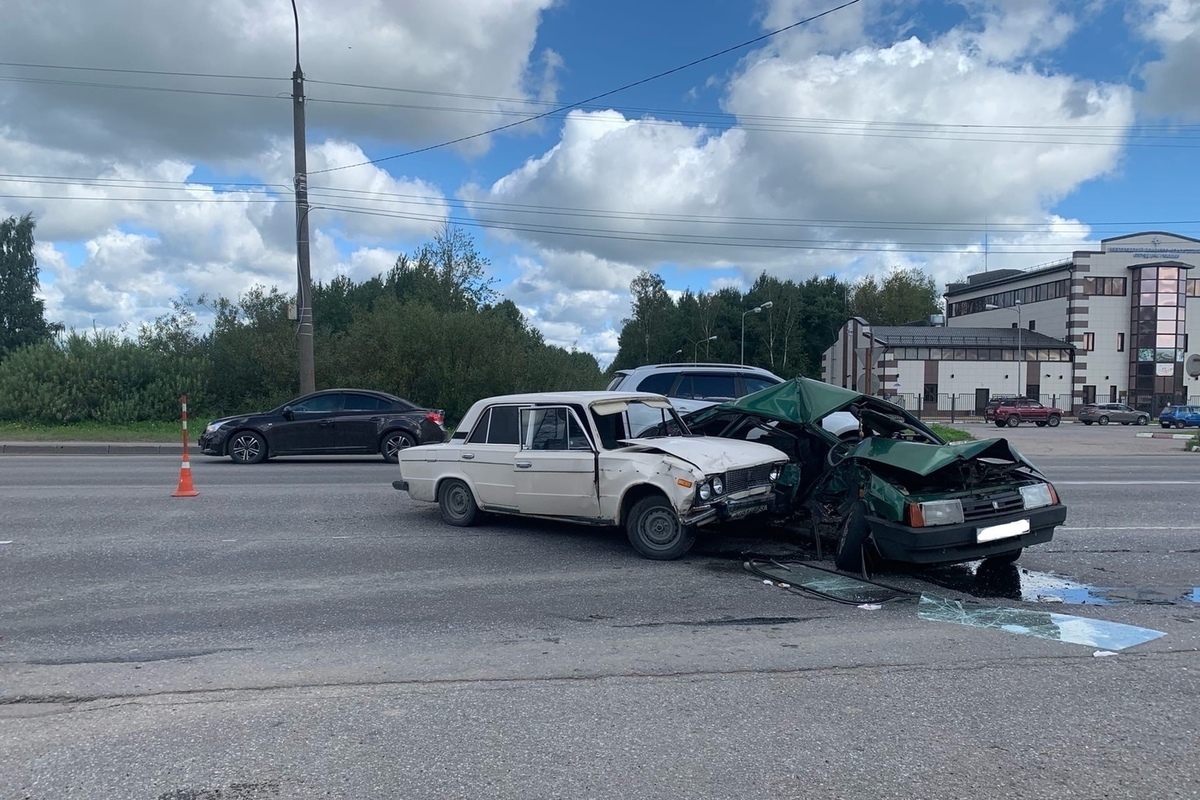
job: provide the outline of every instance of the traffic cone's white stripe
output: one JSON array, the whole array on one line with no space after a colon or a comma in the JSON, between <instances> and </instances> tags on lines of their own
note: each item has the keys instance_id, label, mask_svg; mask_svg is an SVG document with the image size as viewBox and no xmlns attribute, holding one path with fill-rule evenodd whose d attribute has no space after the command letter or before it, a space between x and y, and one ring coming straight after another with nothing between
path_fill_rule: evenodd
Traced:
<instances>
[{"instance_id":1,"label":"traffic cone's white stripe","mask_svg":"<svg viewBox=\"0 0 1200 800\"><path fill-rule=\"evenodd\" d=\"M188 461L184 461L183 460L181 469L186 469L190 470L190 462Z\"/></svg>"}]
</instances>

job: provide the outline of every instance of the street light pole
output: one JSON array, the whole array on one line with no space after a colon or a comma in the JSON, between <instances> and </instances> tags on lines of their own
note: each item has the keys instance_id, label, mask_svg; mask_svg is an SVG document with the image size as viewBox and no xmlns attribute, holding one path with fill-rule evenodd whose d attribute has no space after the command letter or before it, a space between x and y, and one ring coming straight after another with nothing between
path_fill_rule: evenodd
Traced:
<instances>
[{"instance_id":1,"label":"street light pole","mask_svg":"<svg viewBox=\"0 0 1200 800\"><path fill-rule=\"evenodd\" d=\"M1022 338L1022 305L1020 301L1015 301L1018 319L1018 324L1017 328L1018 332L1017 340L1018 350L1018 358L1019 364L1017 370L1017 397L1023 396L1022 385L1024 381L1021 372L1027 370L1023 353Z\"/></svg>"},{"instance_id":2,"label":"street light pole","mask_svg":"<svg viewBox=\"0 0 1200 800\"><path fill-rule=\"evenodd\" d=\"M295 43L296 61L293 74L294 178L296 217L296 236L298 279L297 304L297 330L299 361L299 386L301 395L315 391L315 375L313 337L312 295L308 217L309 209L307 180L304 79L300 63L300 41L298 11L295 0L291 0L295 26Z\"/></svg>"},{"instance_id":3,"label":"street light pole","mask_svg":"<svg viewBox=\"0 0 1200 800\"><path fill-rule=\"evenodd\" d=\"M758 314L763 310L773 307L773 301L769 301L747 311L743 312L741 316L741 331L740 364L744 366L745 344L745 319L748 314L753 313Z\"/></svg>"},{"instance_id":4,"label":"street light pole","mask_svg":"<svg viewBox=\"0 0 1200 800\"><path fill-rule=\"evenodd\" d=\"M688 342L694 344L694 354L693 363L697 363L698 359L698 346L700 342L710 342L716 340L718 337L714 335L709 337L699 339L694 341L689 339Z\"/></svg>"}]
</instances>

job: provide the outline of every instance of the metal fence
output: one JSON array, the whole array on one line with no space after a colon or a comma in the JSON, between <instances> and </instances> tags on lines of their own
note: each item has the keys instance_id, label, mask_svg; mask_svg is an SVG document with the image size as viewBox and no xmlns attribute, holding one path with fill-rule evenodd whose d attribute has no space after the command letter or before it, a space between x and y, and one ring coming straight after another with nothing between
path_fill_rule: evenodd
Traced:
<instances>
[{"instance_id":1,"label":"metal fence","mask_svg":"<svg viewBox=\"0 0 1200 800\"><path fill-rule=\"evenodd\" d=\"M919 393L887 393L884 398L907 410L919 418L929 417L948 418L952 421L960 419L982 419L983 411L982 406L976 407L979 399L974 393L938 393L935 398ZM1061 408L1067 415L1072 413L1072 397L1067 394L1049 394L1039 396L1039 400L1043 405Z\"/></svg>"}]
</instances>

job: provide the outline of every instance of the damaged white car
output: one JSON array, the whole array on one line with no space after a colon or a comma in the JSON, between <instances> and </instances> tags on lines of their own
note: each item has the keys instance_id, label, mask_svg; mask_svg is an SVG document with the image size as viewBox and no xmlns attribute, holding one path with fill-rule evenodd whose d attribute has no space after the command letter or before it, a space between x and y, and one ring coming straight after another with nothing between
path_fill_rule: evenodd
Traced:
<instances>
[{"instance_id":1,"label":"damaged white car","mask_svg":"<svg viewBox=\"0 0 1200 800\"><path fill-rule=\"evenodd\" d=\"M587 524L623 526L633 547L644 557L663 560L679 558L690 550L699 527L770 511L775 503L774 485L788 461L785 454L765 444L690 435L669 401L660 395L603 391L522 394L494 397L473 404L447 443L406 448L399 453L400 479L392 484L416 500L438 503L443 521L455 526L471 526L485 512L555 519ZM665 435L630 438L630 431L644 429L646 418L654 416Z\"/></svg>"}]
</instances>

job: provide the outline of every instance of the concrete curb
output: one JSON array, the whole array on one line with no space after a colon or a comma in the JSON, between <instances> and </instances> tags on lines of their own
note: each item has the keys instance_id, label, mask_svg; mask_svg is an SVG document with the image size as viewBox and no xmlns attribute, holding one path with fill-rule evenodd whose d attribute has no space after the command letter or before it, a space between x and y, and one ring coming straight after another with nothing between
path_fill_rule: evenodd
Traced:
<instances>
[{"instance_id":1,"label":"concrete curb","mask_svg":"<svg viewBox=\"0 0 1200 800\"><path fill-rule=\"evenodd\" d=\"M1193 439L1197 434L1184 434L1162 433L1139 433L1135 435L1140 438L1170 439L1181 440L1186 440Z\"/></svg>"},{"instance_id":2,"label":"concrete curb","mask_svg":"<svg viewBox=\"0 0 1200 800\"><path fill-rule=\"evenodd\" d=\"M0 442L0 454L13 455L181 455L181 443L155 443L69 442ZM189 454L200 455L199 450L193 443L189 448Z\"/></svg>"}]
</instances>

